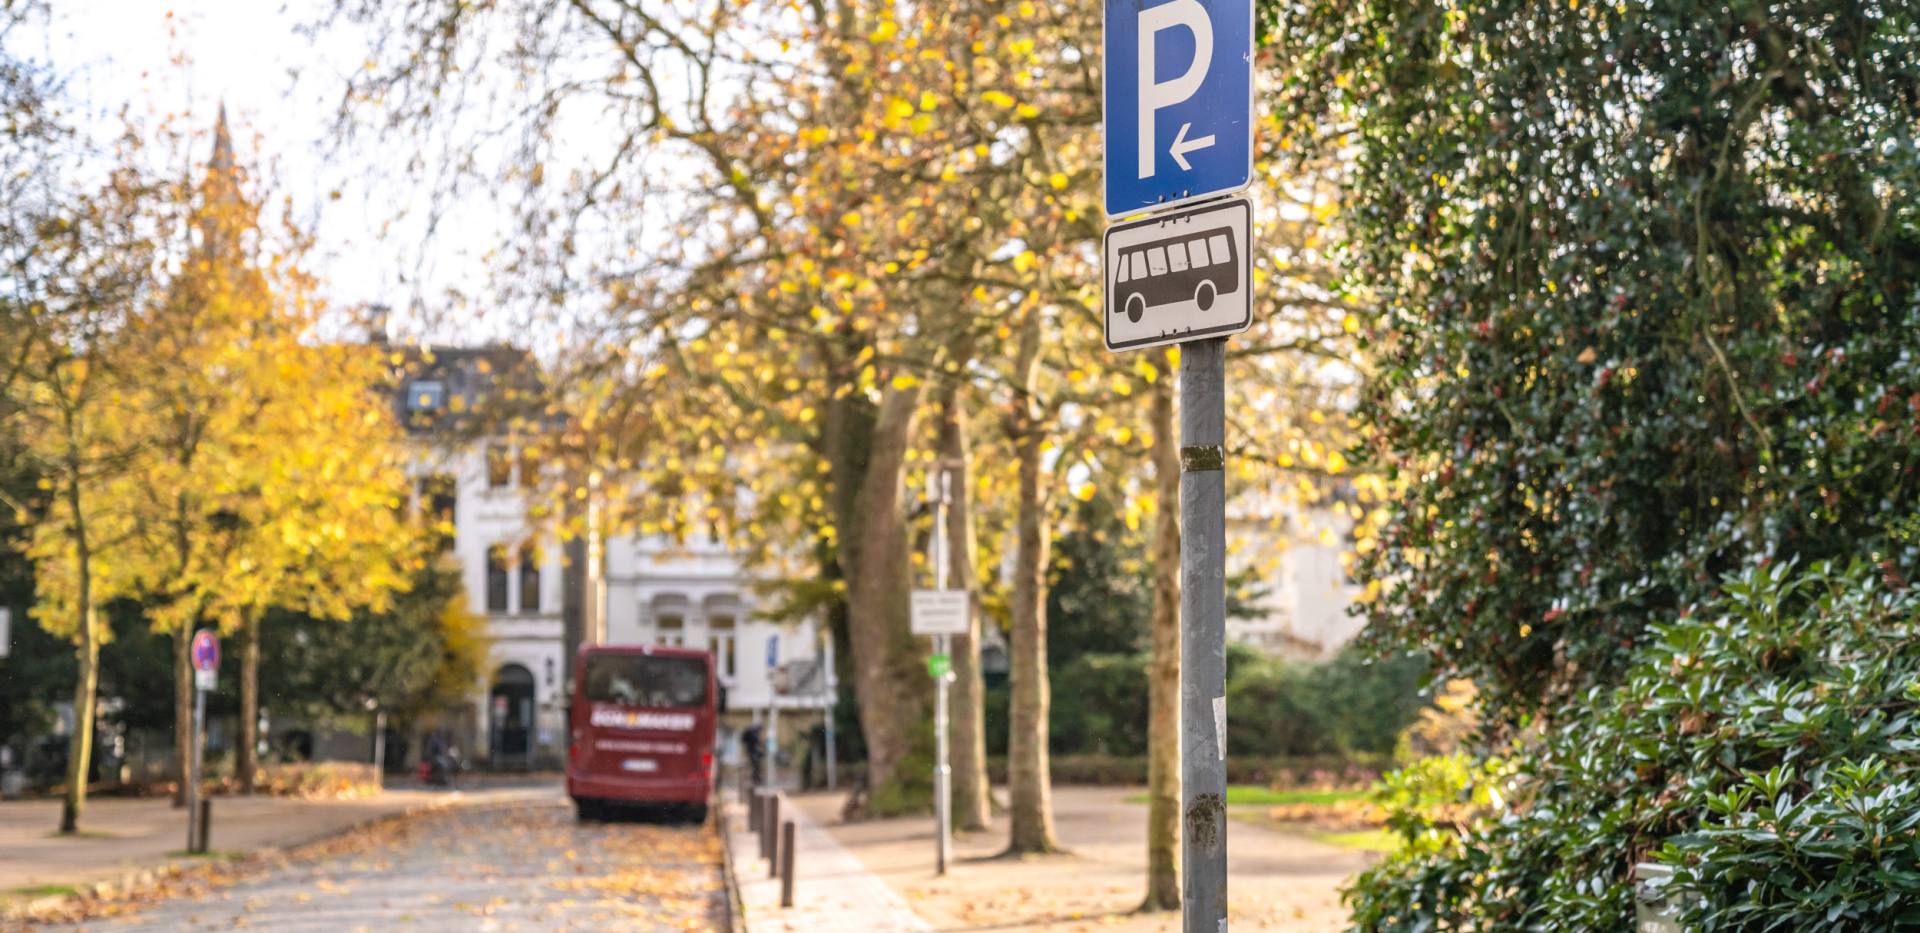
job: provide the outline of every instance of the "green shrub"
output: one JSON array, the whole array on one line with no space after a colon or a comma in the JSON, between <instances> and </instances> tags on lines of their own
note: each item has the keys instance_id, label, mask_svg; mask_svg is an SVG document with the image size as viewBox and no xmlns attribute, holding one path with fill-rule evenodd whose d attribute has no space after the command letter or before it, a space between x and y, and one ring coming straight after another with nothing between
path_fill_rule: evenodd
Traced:
<instances>
[{"instance_id":1,"label":"green shrub","mask_svg":"<svg viewBox=\"0 0 1920 933\"><path fill-rule=\"evenodd\" d=\"M1123 655L1099 654L1080 656L1054 672L1050 727L1050 749L1057 754L1088 754L1118 756L1138 756L1146 754L1148 713L1148 654L1139 653Z\"/></svg>"},{"instance_id":2,"label":"green shrub","mask_svg":"<svg viewBox=\"0 0 1920 933\"><path fill-rule=\"evenodd\" d=\"M1394 822L1413 845L1360 877L1348 894L1359 929L1628 929L1631 925L1631 865L1653 859L1676 867L1669 889L1694 905L1684 920L1690 930L1884 929L1920 921L1920 615L1920 601L1910 589L1889 587L1871 567L1835 572L1821 564L1801 573L1777 564L1730 583L1707 610L1650 629L1652 640L1617 688L1594 688L1568 707L1542 742L1514 750L1519 780L1487 787L1517 794L1446 833L1430 816L1434 799L1426 785L1462 790L1474 782L1452 775L1392 778L1408 787Z\"/></svg>"},{"instance_id":3,"label":"green shrub","mask_svg":"<svg viewBox=\"0 0 1920 933\"><path fill-rule=\"evenodd\" d=\"M1262 757L1392 753L1400 734L1428 703L1419 690L1425 664L1409 657L1375 663L1356 650L1346 650L1326 662L1300 662L1250 653L1230 657L1227 691L1229 755Z\"/></svg>"},{"instance_id":4,"label":"green shrub","mask_svg":"<svg viewBox=\"0 0 1920 933\"><path fill-rule=\"evenodd\" d=\"M1280 759L1387 756L1393 751L1397 738L1428 704L1419 687L1426 665L1409 657L1376 663L1348 650L1325 662L1299 662L1267 655L1236 643L1228 647L1229 754L1237 758ZM1056 755L1129 758L1146 755L1148 708L1148 654L1089 654L1061 662L1054 670L1049 749ZM990 755L1006 755L1008 687L989 687L985 696L986 744Z\"/></svg>"}]
</instances>

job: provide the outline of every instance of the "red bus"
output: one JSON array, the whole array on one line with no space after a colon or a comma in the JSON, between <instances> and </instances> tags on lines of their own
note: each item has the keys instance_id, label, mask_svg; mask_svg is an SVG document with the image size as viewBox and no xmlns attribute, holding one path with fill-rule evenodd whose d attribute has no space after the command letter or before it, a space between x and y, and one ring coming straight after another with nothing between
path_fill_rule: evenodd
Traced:
<instances>
[{"instance_id":1,"label":"red bus","mask_svg":"<svg viewBox=\"0 0 1920 933\"><path fill-rule=\"evenodd\" d=\"M670 808L692 821L704 821L715 780L715 743L719 698L712 658L709 652L670 647L584 645L579 651L570 721L567 789L582 820L602 819L622 807Z\"/></svg>"}]
</instances>

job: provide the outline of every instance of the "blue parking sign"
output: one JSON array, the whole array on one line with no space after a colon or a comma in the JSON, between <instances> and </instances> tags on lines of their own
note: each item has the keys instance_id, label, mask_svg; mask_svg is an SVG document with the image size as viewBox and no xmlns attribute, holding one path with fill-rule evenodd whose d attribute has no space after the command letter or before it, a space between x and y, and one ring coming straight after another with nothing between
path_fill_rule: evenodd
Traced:
<instances>
[{"instance_id":1,"label":"blue parking sign","mask_svg":"<svg viewBox=\"0 0 1920 933\"><path fill-rule=\"evenodd\" d=\"M1253 0L1105 0L1105 204L1110 219L1243 190L1251 182L1253 137Z\"/></svg>"}]
</instances>

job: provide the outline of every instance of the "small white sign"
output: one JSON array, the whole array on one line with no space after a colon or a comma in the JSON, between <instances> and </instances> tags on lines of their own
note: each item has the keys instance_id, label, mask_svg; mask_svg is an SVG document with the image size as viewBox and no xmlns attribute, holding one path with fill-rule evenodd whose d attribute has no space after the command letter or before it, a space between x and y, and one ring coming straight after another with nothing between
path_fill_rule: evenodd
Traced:
<instances>
[{"instance_id":1,"label":"small white sign","mask_svg":"<svg viewBox=\"0 0 1920 933\"><path fill-rule=\"evenodd\" d=\"M1220 337L1244 331L1250 326L1252 302L1251 247L1251 204L1245 197L1233 197L1157 216L1114 225L1105 232L1103 258L1105 341L1109 350L1128 350Z\"/></svg>"},{"instance_id":2,"label":"small white sign","mask_svg":"<svg viewBox=\"0 0 1920 933\"><path fill-rule=\"evenodd\" d=\"M202 691L211 691L217 688L217 670L195 670L195 688Z\"/></svg>"},{"instance_id":3,"label":"small white sign","mask_svg":"<svg viewBox=\"0 0 1920 933\"><path fill-rule=\"evenodd\" d=\"M8 657L10 652L10 609L0 606L0 658Z\"/></svg>"},{"instance_id":4,"label":"small white sign","mask_svg":"<svg viewBox=\"0 0 1920 933\"><path fill-rule=\"evenodd\" d=\"M914 590L911 599L911 633L917 635L942 635L963 636L969 634L969 592L964 590Z\"/></svg>"}]
</instances>

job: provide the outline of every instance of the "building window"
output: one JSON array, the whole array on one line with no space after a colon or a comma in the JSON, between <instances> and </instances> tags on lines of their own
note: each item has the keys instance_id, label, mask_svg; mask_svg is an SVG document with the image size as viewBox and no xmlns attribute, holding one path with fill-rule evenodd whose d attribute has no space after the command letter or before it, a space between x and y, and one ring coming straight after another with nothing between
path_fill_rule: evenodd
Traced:
<instances>
[{"instance_id":1,"label":"building window","mask_svg":"<svg viewBox=\"0 0 1920 933\"><path fill-rule=\"evenodd\" d=\"M680 647L685 644L685 618L678 614L662 614L656 618L656 643L663 646Z\"/></svg>"},{"instance_id":2,"label":"building window","mask_svg":"<svg viewBox=\"0 0 1920 933\"><path fill-rule=\"evenodd\" d=\"M442 382L435 380L416 380L409 384L407 400L407 409L411 412L432 412L440 410L445 404L445 387Z\"/></svg>"},{"instance_id":3,"label":"building window","mask_svg":"<svg viewBox=\"0 0 1920 933\"><path fill-rule=\"evenodd\" d=\"M455 530L457 499L457 483L453 476L443 474L434 474L422 480L419 495L424 510L426 522L434 527L430 530L440 538L439 544L442 550L453 546Z\"/></svg>"},{"instance_id":4,"label":"building window","mask_svg":"<svg viewBox=\"0 0 1920 933\"><path fill-rule=\"evenodd\" d=\"M495 444L487 446L486 455L487 483L489 489L499 489L511 485L513 463L508 446Z\"/></svg>"},{"instance_id":5,"label":"building window","mask_svg":"<svg viewBox=\"0 0 1920 933\"><path fill-rule=\"evenodd\" d=\"M734 618L726 615L709 616L708 627L708 646L715 659L716 674L719 679L730 682L736 675L736 646L737 642Z\"/></svg>"},{"instance_id":6,"label":"building window","mask_svg":"<svg viewBox=\"0 0 1920 933\"><path fill-rule=\"evenodd\" d=\"M538 485L539 477L539 464L534 452L530 447L524 446L520 449L519 464L519 485L523 488L533 488Z\"/></svg>"},{"instance_id":7,"label":"building window","mask_svg":"<svg viewBox=\"0 0 1920 933\"><path fill-rule=\"evenodd\" d=\"M505 613L509 611L509 572L507 547L496 545L489 549L487 558L486 603L487 611L493 613Z\"/></svg>"},{"instance_id":8,"label":"building window","mask_svg":"<svg viewBox=\"0 0 1920 933\"><path fill-rule=\"evenodd\" d=\"M541 583L540 558L539 549L532 545L522 546L520 553L520 609L523 614L538 613L541 609L540 587Z\"/></svg>"}]
</instances>

